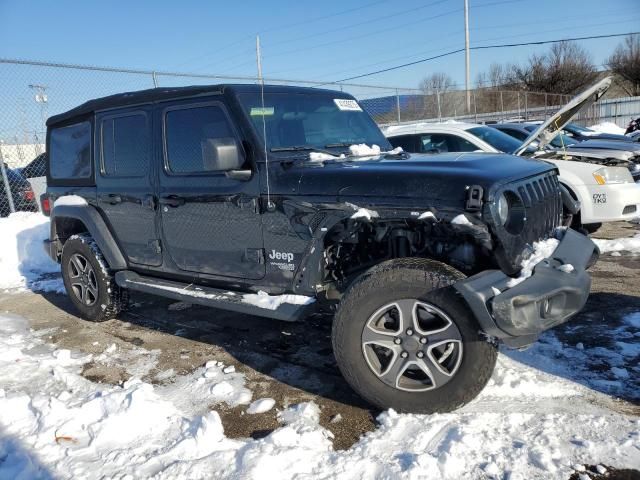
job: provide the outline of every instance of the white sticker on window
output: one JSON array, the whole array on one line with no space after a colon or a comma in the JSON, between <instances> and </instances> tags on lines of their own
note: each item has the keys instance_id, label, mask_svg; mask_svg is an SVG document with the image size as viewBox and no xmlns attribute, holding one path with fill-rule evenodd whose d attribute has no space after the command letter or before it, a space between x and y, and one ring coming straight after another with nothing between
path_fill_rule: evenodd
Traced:
<instances>
[{"instance_id":1,"label":"white sticker on window","mask_svg":"<svg viewBox=\"0 0 640 480\"><path fill-rule=\"evenodd\" d=\"M274 107L252 107L250 111L250 115L253 116L269 116L274 115Z\"/></svg>"},{"instance_id":2,"label":"white sticker on window","mask_svg":"<svg viewBox=\"0 0 640 480\"><path fill-rule=\"evenodd\" d=\"M347 99L334 99L334 102L340 111L362 111L361 107L358 104L355 100Z\"/></svg>"}]
</instances>

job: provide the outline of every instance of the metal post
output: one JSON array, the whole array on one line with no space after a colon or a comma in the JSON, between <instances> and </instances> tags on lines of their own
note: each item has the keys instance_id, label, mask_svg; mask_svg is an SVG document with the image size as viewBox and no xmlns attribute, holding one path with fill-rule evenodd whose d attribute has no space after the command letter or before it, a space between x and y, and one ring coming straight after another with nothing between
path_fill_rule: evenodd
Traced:
<instances>
[{"instance_id":1,"label":"metal post","mask_svg":"<svg viewBox=\"0 0 640 480\"><path fill-rule=\"evenodd\" d=\"M158 88L158 84L156 72L154 70L152 73L152 77L154 88Z\"/></svg>"},{"instance_id":2,"label":"metal post","mask_svg":"<svg viewBox=\"0 0 640 480\"><path fill-rule=\"evenodd\" d=\"M469 32L468 9L468 0L464 0L464 13L465 35L465 68L466 72L465 77L466 101L467 107L467 113L470 113L471 109L470 102L471 102L470 95L470 61L469 38ZM475 91L474 96L475 98Z\"/></svg>"},{"instance_id":3,"label":"metal post","mask_svg":"<svg viewBox=\"0 0 640 480\"><path fill-rule=\"evenodd\" d=\"M7 175L3 157L2 152L2 142L0 142L0 169L5 190L6 196L8 201L10 212L12 213L16 212L12 194L12 193Z\"/></svg>"},{"instance_id":4,"label":"metal post","mask_svg":"<svg viewBox=\"0 0 640 480\"><path fill-rule=\"evenodd\" d=\"M505 120L504 109L503 91L501 90L500 89L500 94L501 112L501 116L502 120Z\"/></svg>"},{"instance_id":5,"label":"metal post","mask_svg":"<svg viewBox=\"0 0 640 480\"><path fill-rule=\"evenodd\" d=\"M544 111L545 121L548 117L547 112L547 94L545 91L544 96Z\"/></svg>"},{"instance_id":6,"label":"metal post","mask_svg":"<svg viewBox=\"0 0 640 480\"><path fill-rule=\"evenodd\" d=\"M474 107L475 123L478 123L477 108L476 93L474 89L473 91L473 101Z\"/></svg>"},{"instance_id":7,"label":"metal post","mask_svg":"<svg viewBox=\"0 0 640 480\"><path fill-rule=\"evenodd\" d=\"M400 124L401 123L401 119L400 102L398 89L396 89L396 103L397 119L397 123Z\"/></svg>"},{"instance_id":8,"label":"metal post","mask_svg":"<svg viewBox=\"0 0 640 480\"><path fill-rule=\"evenodd\" d=\"M520 98L519 91L517 91L517 101L518 117L521 117Z\"/></svg>"},{"instance_id":9,"label":"metal post","mask_svg":"<svg viewBox=\"0 0 640 480\"><path fill-rule=\"evenodd\" d=\"M525 115L524 113L525 119L526 122L528 119L528 104L527 91L525 91L524 94L524 107Z\"/></svg>"},{"instance_id":10,"label":"metal post","mask_svg":"<svg viewBox=\"0 0 640 480\"><path fill-rule=\"evenodd\" d=\"M436 97L437 103L438 119L440 123L442 119L441 106L439 91L440 90L436 89Z\"/></svg>"}]
</instances>

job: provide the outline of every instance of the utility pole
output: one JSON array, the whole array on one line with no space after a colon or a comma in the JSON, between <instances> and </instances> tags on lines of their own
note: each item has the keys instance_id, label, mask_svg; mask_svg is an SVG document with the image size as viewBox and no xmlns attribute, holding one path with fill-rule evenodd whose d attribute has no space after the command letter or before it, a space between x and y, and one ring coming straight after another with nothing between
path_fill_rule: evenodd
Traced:
<instances>
[{"instance_id":1,"label":"utility pole","mask_svg":"<svg viewBox=\"0 0 640 480\"><path fill-rule=\"evenodd\" d=\"M464 0L464 12L465 34L465 65L466 69L465 82L466 95L467 113L470 113L471 109L470 81L470 61L469 38L469 33L468 10L468 0Z\"/></svg>"}]
</instances>

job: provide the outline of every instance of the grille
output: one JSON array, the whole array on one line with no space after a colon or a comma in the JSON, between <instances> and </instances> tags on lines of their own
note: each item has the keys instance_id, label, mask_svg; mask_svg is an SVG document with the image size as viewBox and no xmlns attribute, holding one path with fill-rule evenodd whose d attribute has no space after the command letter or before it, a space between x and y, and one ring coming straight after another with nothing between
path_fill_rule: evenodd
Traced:
<instances>
[{"instance_id":1,"label":"grille","mask_svg":"<svg viewBox=\"0 0 640 480\"><path fill-rule=\"evenodd\" d=\"M635 213L637 208L636 205L628 205L624 207L622 214L625 215Z\"/></svg>"},{"instance_id":2,"label":"grille","mask_svg":"<svg viewBox=\"0 0 640 480\"><path fill-rule=\"evenodd\" d=\"M497 194L496 198L503 192L510 191L516 193L524 203L526 220L521 231L516 234L508 232L504 227L496 224L494 228L497 239L502 247L497 254L499 263L502 269L510 273L518 270L528 246L531 246L534 242L550 237L557 226L561 226L562 206L559 183L555 172L548 172L541 175L505 185Z\"/></svg>"}]
</instances>

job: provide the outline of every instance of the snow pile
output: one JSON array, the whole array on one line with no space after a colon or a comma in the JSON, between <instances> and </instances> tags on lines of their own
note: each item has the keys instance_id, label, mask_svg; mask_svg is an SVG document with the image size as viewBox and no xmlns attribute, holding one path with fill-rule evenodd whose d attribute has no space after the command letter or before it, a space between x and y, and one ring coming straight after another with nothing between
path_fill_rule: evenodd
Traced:
<instances>
[{"instance_id":1,"label":"snow pile","mask_svg":"<svg viewBox=\"0 0 640 480\"><path fill-rule=\"evenodd\" d=\"M391 150L384 152L386 154L393 155L397 155L404 152L403 148L399 146Z\"/></svg>"},{"instance_id":2,"label":"snow pile","mask_svg":"<svg viewBox=\"0 0 640 480\"><path fill-rule=\"evenodd\" d=\"M453 224L460 225L467 225L472 226L473 224L464 214L460 214L458 215L452 219L451 223Z\"/></svg>"},{"instance_id":3,"label":"snow pile","mask_svg":"<svg viewBox=\"0 0 640 480\"><path fill-rule=\"evenodd\" d=\"M625 135L625 129L620 127L614 123L610 122L604 122L602 123L593 125L589 127L592 131L593 130L598 133L603 133ZM589 136L589 132L582 132L586 135Z\"/></svg>"},{"instance_id":4,"label":"snow pile","mask_svg":"<svg viewBox=\"0 0 640 480\"><path fill-rule=\"evenodd\" d=\"M49 219L40 213L18 212L0 220L0 290L15 289L25 289L64 292L64 288L60 278L50 279L43 279L43 275L58 273L60 269L59 265L51 260L44 250L42 241L49 238Z\"/></svg>"},{"instance_id":5,"label":"snow pile","mask_svg":"<svg viewBox=\"0 0 640 480\"><path fill-rule=\"evenodd\" d=\"M533 270L536 265L546 258L552 255L559 244L559 240L551 238L544 241L534 242L533 247L534 251L530 256L521 263L522 269L519 276L508 281L507 286L511 288L517 285L528 278L533 274Z\"/></svg>"},{"instance_id":6,"label":"snow pile","mask_svg":"<svg viewBox=\"0 0 640 480\"><path fill-rule=\"evenodd\" d=\"M263 398L255 401L251 403L247 409L247 414L257 414L264 413L272 409L275 405L275 400L271 398Z\"/></svg>"},{"instance_id":7,"label":"snow pile","mask_svg":"<svg viewBox=\"0 0 640 480\"><path fill-rule=\"evenodd\" d=\"M84 198L77 195L66 195L60 197L56 199L54 203L54 207L59 206L86 206L87 202Z\"/></svg>"},{"instance_id":8,"label":"snow pile","mask_svg":"<svg viewBox=\"0 0 640 480\"><path fill-rule=\"evenodd\" d=\"M636 254L640 254L640 234L637 234L633 237L621 238L608 240L592 238L602 253L627 251Z\"/></svg>"},{"instance_id":9,"label":"snow pile","mask_svg":"<svg viewBox=\"0 0 640 480\"><path fill-rule=\"evenodd\" d=\"M271 295L263 291L260 291L256 294L243 294L243 302L262 308L271 310L275 310L283 304L304 305L308 305L314 302L314 298L306 296L293 294Z\"/></svg>"},{"instance_id":10,"label":"snow pile","mask_svg":"<svg viewBox=\"0 0 640 480\"><path fill-rule=\"evenodd\" d=\"M418 220L424 220L428 219L437 220L437 219L434 214L430 211L425 211L418 216Z\"/></svg>"},{"instance_id":11,"label":"snow pile","mask_svg":"<svg viewBox=\"0 0 640 480\"><path fill-rule=\"evenodd\" d=\"M318 162L329 160L342 159L346 158L344 154L336 155L332 155L327 153L321 152L310 152L309 157L311 161Z\"/></svg>"},{"instance_id":12,"label":"snow pile","mask_svg":"<svg viewBox=\"0 0 640 480\"><path fill-rule=\"evenodd\" d=\"M603 463L626 468L640 468L637 446L640 439L640 421L597 406L602 399L582 386L525 365L538 362L542 367L557 368L558 360L545 351L513 352L515 359L501 354L495 376L479 398L460 411L448 414L402 415L390 410L379 415L379 427L361 438L352 448L344 451L333 451L330 432L319 426L320 408L312 402L295 405L278 414L281 426L262 439L231 440L226 437L219 414L207 409L218 390L246 392L239 373L224 374L221 362L208 362L206 366L165 386L153 386L134 377L120 386L98 385L80 376L83 366L92 360L90 355L82 355L66 350L54 350L28 329L26 320L3 315L0 319L0 455L0 478L193 478L345 478L357 473L358 478L414 478L437 479L482 478L568 478L578 465ZM556 355L562 353L552 342L548 344ZM573 362L565 362L568 372L574 367ZM253 403L264 406L268 398ZM640 324L640 316L629 321Z\"/></svg>"},{"instance_id":13,"label":"snow pile","mask_svg":"<svg viewBox=\"0 0 640 480\"><path fill-rule=\"evenodd\" d=\"M374 144L370 147L364 143L362 144L356 144L349 147L350 154L357 157L366 156L375 156L380 155L381 151L380 147Z\"/></svg>"},{"instance_id":14,"label":"snow pile","mask_svg":"<svg viewBox=\"0 0 640 480\"><path fill-rule=\"evenodd\" d=\"M374 218L378 218L379 214L375 211L364 208L358 208L358 210L349 218L354 219L366 219L367 221L371 221L373 217Z\"/></svg>"}]
</instances>

